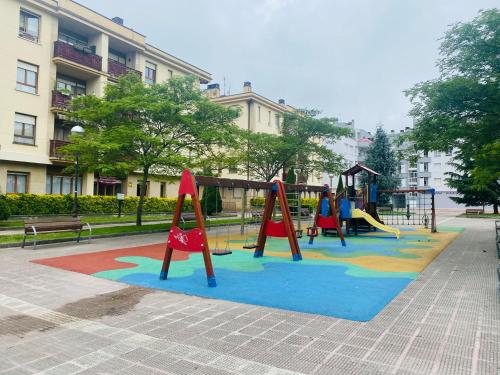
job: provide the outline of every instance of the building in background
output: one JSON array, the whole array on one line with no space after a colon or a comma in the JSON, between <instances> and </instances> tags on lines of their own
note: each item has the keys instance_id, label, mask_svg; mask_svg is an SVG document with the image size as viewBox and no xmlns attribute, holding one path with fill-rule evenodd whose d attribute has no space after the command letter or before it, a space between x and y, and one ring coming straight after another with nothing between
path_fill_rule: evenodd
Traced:
<instances>
[{"instance_id":1,"label":"building in background","mask_svg":"<svg viewBox=\"0 0 500 375\"><path fill-rule=\"evenodd\" d=\"M2 57L0 61L3 78L0 87L0 187L0 193L69 194L74 188L74 178L62 171L68 164L58 153L58 148L67 143L71 126L65 122L65 108L72 96L84 94L102 95L106 84L131 71L139 75L148 83L162 82L176 75L196 75L201 83L208 83L211 79L211 74L147 43L145 36L125 26L122 19L117 17L110 19L70 0L2 0L2 11L0 17L0 28L2 35ZM134 197L137 193L138 175L133 174L124 180L86 173L79 184L81 194L115 195L118 191ZM168 187L167 182L152 178L148 185L147 196L166 196Z\"/></svg>"}]
</instances>

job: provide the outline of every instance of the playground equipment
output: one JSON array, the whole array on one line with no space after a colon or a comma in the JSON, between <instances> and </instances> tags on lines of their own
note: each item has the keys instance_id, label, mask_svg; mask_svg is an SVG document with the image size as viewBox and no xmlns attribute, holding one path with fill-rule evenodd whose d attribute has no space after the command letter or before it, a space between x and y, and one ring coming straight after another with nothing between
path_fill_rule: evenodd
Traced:
<instances>
[{"instance_id":1,"label":"playground equipment","mask_svg":"<svg viewBox=\"0 0 500 375\"><path fill-rule=\"evenodd\" d=\"M200 202L194 178L188 169L183 171L178 192L178 198L175 209L171 227L167 241L167 245L163 263L160 275L160 279L165 280L167 277L174 249L189 252L202 252L206 271L208 287L216 287L216 282L212 264L210 254ZM179 228L179 224L184 201L187 194L191 196L197 226L193 229L185 231Z\"/></svg>"},{"instance_id":2,"label":"playground equipment","mask_svg":"<svg viewBox=\"0 0 500 375\"><path fill-rule=\"evenodd\" d=\"M321 193L318 203L312 227L307 227L307 236L309 236L309 244L313 244L314 239L318 234L318 228L321 228L325 230L331 229L335 229L341 241L342 246L346 246L345 240L337 216L333 197L331 193L329 185L325 184Z\"/></svg>"},{"instance_id":3,"label":"playground equipment","mask_svg":"<svg viewBox=\"0 0 500 375\"><path fill-rule=\"evenodd\" d=\"M361 164L357 164L343 172L346 188L343 192L337 193L337 206L340 207L340 220L346 222L346 231L349 235L350 228L354 226L354 231L357 236L359 229L371 230L371 228L376 228L394 234L399 240L400 234L400 230L386 225L380 218L377 211L377 177L379 173ZM360 191L356 192L355 187L355 175L361 172L368 174L368 182ZM352 177L352 185L349 185L349 177Z\"/></svg>"},{"instance_id":4,"label":"playground equipment","mask_svg":"<svg viewBox=\"0 0 500 375\"><path fill-rule=\"evenodd\" d=\"M275 237L286 237L288 238L293 260L297 261L302 259L297 239L299 233L295 231L289 208L284 186L282 182L278 180L275 180L272 187L268 193L265 203L263 215L256 248L254 253L254 257L261 257L263 256L265 244L268 236ZM277 197L279 201L282 214L282 221L273 221L272 216ZM302 235L300 231L300 236Z\"/></svg>"},{"instance_id":5,"label":"playground equipment","mask_svg":"<svg viewBox=\"0 0 500 375\"><path fill-rule=\"evenodd\" d=\"M435 204L435 189L431 188L425 189L411 189L389 190L378 190L377 195L378 212L380 216L386 224L402 226L400 225L420 225L426 228L430 228L432 233L437 231L436 225Z\"/></svg>"}]
</instances>

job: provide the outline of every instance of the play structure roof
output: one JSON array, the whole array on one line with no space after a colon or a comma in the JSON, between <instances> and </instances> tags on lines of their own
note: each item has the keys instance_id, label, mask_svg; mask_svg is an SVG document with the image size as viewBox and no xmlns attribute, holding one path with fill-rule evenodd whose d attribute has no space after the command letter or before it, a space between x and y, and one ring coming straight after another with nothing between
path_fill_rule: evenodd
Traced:
<instances>
[{"instance_id":1,"label":"play structure roof","mask_svg":"<svg viewBox=\"0 0 500 375\"><path fill-rule=\"evenodd\" d=\"M364 171L370 174L375 175L380 175L379 173L373 170L362 164L358 163L357 164L347 170L342 173L344 175L348 175L348 176L357 174L358 173Z\"/></svg>"}]
</instances>

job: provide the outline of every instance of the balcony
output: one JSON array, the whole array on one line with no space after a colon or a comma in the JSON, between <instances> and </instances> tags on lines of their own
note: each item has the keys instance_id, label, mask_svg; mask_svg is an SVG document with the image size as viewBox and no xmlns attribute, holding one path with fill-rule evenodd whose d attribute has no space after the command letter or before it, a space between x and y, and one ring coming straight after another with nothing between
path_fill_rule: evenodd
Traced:
<instances>
[{"instance_id":1,"label":"balcony","mask_svg":"<svg viewBox=\"0 0 500 375\"><path fill-rule=\"evenodd\" d=\"M63 155L57 150L61 147L69 144L70 142L69 141L59 140L50 140L49 157L53 159L57 159L64 160L64 155Z\"/></svg>"},{"instance_id":2,"label":"balcony","mask_svg":"<svg viewBox=\"0 0 500 375\"><path fill-rule=\"evenodd\" d=\"M92 53L88 51L88 47L84 47L80 48L61 41L55 41L54 44L54 57L59 57L73 62L98 71L102 71L102 57Z\"/></svg>"},{"instance_id":3,"label":"balcony","mask_svg":"<svg viewBox=\"0 0 500 375\"><path fill-rule=\"evenodd\" d=\"M71 96L63 94L59 91L57 90L53 90L52 93L52 108L58 109L59 110L63 110L67 108L71 100Z\"/></svg>"},{"instance_id":4,"label":"balcony","mask_svg":"<svg viewBox=\"0 0 500 375\"><path fill-rule=\"evenodd\" d=\"M141 72L120 63L114 60L110 59L108 59L108 72L111 76L115 77L119 77L120 76L125 75L131 72L138 74L140 76L142 76Z\"/></svg>"}]
</instances>

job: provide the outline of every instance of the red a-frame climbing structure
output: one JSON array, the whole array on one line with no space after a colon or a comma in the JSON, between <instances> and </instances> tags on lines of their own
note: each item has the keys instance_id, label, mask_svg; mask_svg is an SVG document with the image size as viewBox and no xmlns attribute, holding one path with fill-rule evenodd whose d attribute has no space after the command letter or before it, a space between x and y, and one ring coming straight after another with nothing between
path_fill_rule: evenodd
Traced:
<instances>
[{"instance_id":1,"label":"red a-frame climbing structure","mask_svg":"<svg viewBox=\"0 0 500 375\"><path fill-rule=\"evenodd\" d=\"M254 253L254 257L262 257L264 252L265 243L268 236L275 237L288 237L293 260L297 261L302 259L293 223L292 221L283 183L279 180L275 180L271 189L266 198L262 221L257 242L256 249ZM279 199L282 215L282 221L272 221L272 215L277 197Z\"/></svg>"},{"instance_id":2,"label":"red a-frame climbing structure","mask_svg":"<svg viewBox=\"0 0 500 375\"><path fill-rule=\"evenodd\" d=\"M171 261L172 255L174 249L188 252L202 252L204 260L209 287L216 287L216 282L211 260L209 248L204 225L204 221L198 194L196 187L195 180L187 168L182 174L178 194L178 198L175 209L171 227L167 242L166 251L159 279L166 280ZM188 231L184 231L179 228L181 213L186 194L191 195L194 212L195 214L197 227Z\"/></svg>"},{"instance_id":3,"label":"red a-frame climbing structure","mask_svg":"<svg viewBox=\"0 0 500 375\"><path fill-rule=\"evenodd\" d=\"M316 213L314 219L313 228L336 229L339 237L343 246L346 246L345 240L342 232L336 212L334 202L329 186L325 185L322 192L317 206ZM322 202L325 198L327 199L329 208L330 208L331 215L327 217L322 215ZM311 236L309 243L312 244L314 236ZM316 233L317 236L317 230Z\"/></svg>"}]
</instances>

